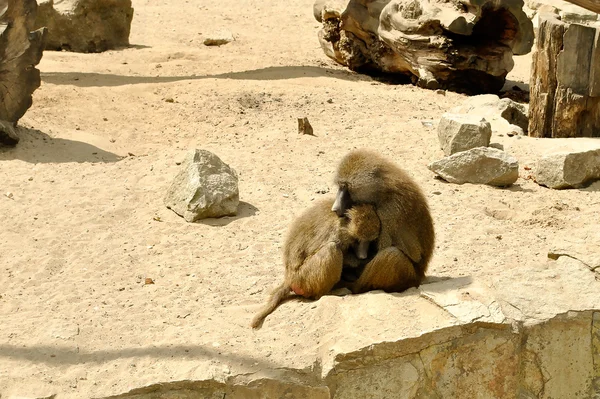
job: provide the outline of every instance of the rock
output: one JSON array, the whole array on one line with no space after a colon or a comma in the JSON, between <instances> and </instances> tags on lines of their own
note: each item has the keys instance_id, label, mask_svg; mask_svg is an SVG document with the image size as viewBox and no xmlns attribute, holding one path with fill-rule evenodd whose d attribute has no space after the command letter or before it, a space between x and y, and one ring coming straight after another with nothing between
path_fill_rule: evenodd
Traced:
<instances>
[{"instance_id":1,"label":"rock","mask_svg":"<svg viewBox=\"0 0 600 399\"><path fill-rule=\"evenodd\" d=\"M490 123L483 118L477 115L444 113L440 121L438 127L438 136L442 150L448 155L478 147L485 147L489 145L492 132Z\"/></svg>"},{"instance_id":2,"label":"rock","mask_svg":"<svg viewBox=\"0 0 600 399\"><path fill-rule=\"evenodd\" d=\"M51 50L64 50L87 53L100 52L129 45L129 39L133 10L131 0L62 0L58 1L50 0L42 0L39 4L35 27L48 27L48 37L46 49Z\"/></svg>"},{"instance_id":3,"label":"rock","mask_svg":"<svg viewBox=\"0 0 600 399\"><path fill-rule=\"evenodd\" d=\"M487 184L495 186L507 186L512 184L518 179L518 163L517 159L498 149L487 147L479 147L470 150L457 153L430 164L428 168L448 182L460 184L466 183L483 184Z\"/></svg>"},{"instance_id":4,"label":"rock","mask_svg":"<svg viewBox=\"0 0 600 399\"><path fill-rule=\"evenodd\" d=\"M211 152L203 150L193 150L187 154L181 166L181 170L173 181L166 195L164 202L166 206L189 222L193 222L205 218L236 215L239 202L238 178L236 172Z\"/></svg>"},{"instance_id":5,"label":"rock","mask_svg":"<svg viewBox=\"0 0 600 399\"><path fill-rule=\"evenodd\" d=\"M458 6L451 2L431 2L424 0L386 0L382 1L350 0L341 12L337 7L326 8L327 1L317 0L314 9L315 18L323 24L319 37L320 44L328 56L351 69L369 68L388 73L406 74L419 86L431 89L447 89L470 93L495 92L502 88L507 74L514 66L512 55L529 53L533 42L533 25L523 10L523 0L508 0L500 2L489 0L465 0ZM485 45L474 45L480 40L485 41Z\"/></svg>"},{"instance_id":6,"label":"rock","mask_svg":"<svg viewBox=\"0 0 600 399\"><path fill-rule=\"evenodd\" d=\"M14 146L19 142L19 138L16 133L13 124L5 121L0 120L0 144L10 146Z\"/></svg>"},{"instance_id":7,"label":"rock","mask_svg":"<svg viewBox=\"0 0 600 399\"><path fill-rule=\"evenodd\" d=\"M220 46L234 41L234 37L230 32L226 31L218 31L207 35L203 43L207 46Z\"/></svg>"},{"instance_id":8,"label":"rock","mask_svg":"<svg viewBox=\"0 0 600 399\"><path fill-rule=\"evenodd\" d=\"M315 135L313 133L313 129L308 119L309 118L303 117L305 118L298 118L298 130L299 134L311 135Z\"/></svg>"},{"instance_id":9,"label":"rock","mask_svg":"<svg viewBox=\"0 0 600 399\"><path fill-rule=\"evenodd\" d=\"M593 149L586 151L557 153L548 155L539 160L535 169L535 181L539 184L554 189L575 188L580 187L595 180L600 179L600 149Z\"/></svg>"},{"instance_id":10,"label":"rock","mask_svg":"<svg viewBox=\"0 0 600 399\"><path fill-rule=\"evenodd\" d=\"M35 66L40 62L47 33L46 29L42 28L32 32L31 29L35 20L37 5L36 0L19 0L0 3L0 121L4 121L0 126L0 143L8 145L14 145L19 141L13 128L18 120L22 117L32 104L32 94L40 85L40 72Z\"/></svg>"}]
</instances>

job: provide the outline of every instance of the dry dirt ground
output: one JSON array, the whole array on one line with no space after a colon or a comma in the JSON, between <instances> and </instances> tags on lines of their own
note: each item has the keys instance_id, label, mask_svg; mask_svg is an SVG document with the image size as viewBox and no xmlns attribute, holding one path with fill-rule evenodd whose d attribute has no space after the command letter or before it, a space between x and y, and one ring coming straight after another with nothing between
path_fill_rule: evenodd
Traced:
<instances>
[{"instance_id":1,"label":"dry dirt ground","mask_svg":"<svg viewBox=\"0 0 600 399\"><path fill-rule=\"evenodd\" d=\"M247 326L271 288L281 280L281 241L291 220L317 198L333 193L332 177L336 163L349 149L364 147L375 149L399 163L423 186L436 223L437 243L429 274L442 277L480 279L493 288L497 272L510 282L523 280L523 265L540 265L549 280L558 278L546 256L551 243L564 240L587 242L600 222L600 183L581 190L551 191L526 178L534 157L527 138L492 136L520 160L520 178L511 189L474 185L454 185L435 179L425 165L442 156L435 130L441 114L462 101L466 96L449 92L444 95L406 85L388 85L348 71L326 58L315 37L319 26L312 16L312 0L284 1L182 0L136 0L129 48L97 54L46 52L40 64L43 85L34 94L34 104L22 120L21 141L16 148L0 150L0 394L32 397L59 393L66 397L98 397L165 380L192 379L208 372L232 375L253 367L294 367L317 352L329 334L319 324L336 313L333 306L324 315L320 303L346 300L327 297L318 302L289 302L276 311L257 333ZM185 153L196 147L214 152L240 173L240 215L190 224L163 206L163 197ZM231 31L237 40L221 47L205 47L202 42L208 33L222 29ZM530 56L518 57L509 84L528 83ZM377 294L368 313L373 316L390 301L402 302L407 297ZM315 129L315 137L297 135L297 117L307 116ZM395 329L394 323L381 326L382 330ZM543 291L543 283L535 282L535 289ZM365 337L359 326L354 335Z\"/></svg>"}]
</instances>

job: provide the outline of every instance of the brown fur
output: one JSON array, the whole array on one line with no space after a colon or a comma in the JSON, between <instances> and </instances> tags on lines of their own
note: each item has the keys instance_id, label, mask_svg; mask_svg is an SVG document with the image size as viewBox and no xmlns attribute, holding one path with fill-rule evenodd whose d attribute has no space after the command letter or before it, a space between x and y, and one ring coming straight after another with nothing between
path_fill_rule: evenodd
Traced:
<instances>
[{"instance_id":1,"label":"brown fur","mask_svg":"<svg viewBox=\"0 0 600 399\"><path fill-rule=\"evenodd\" d=\"M340 279L344 262L344 255L352 245L362 241L371 242L378 238L380 227L380 222L372 206L368 205L359 205L346 211L344 217L339 217L331 210L334 200L328 199L320 201L308 209L295 220L290 227L284 244L283 257L285 272L284 282L273 291L266 305L254 318L251 324L253 328L259 327L267 316L271 313L285 300L290 297L292 291L296 294L306 298L317 299L329 292Z\"/></svg>"},{"instance_id":2,"label":"brown fur","mask_svg":"<svg viewBox=\"0 0 600 399\"><path fill-rule=\"evenodd\" d=\"M339 189L333 208L338 213L344 213L347 207L363 204L373 204L381 223L381 231L377 243L378 252L372 260L366 265L364 270L351 289L355 294L374 289L381 289L387 291L402 291L411 287L416 287L423 281L434 247L435 237L433 223L425 197L416 183L398 166L376 153L365 150L355 150L346 155L340 162L335 179Z\"/></svg>"}]
</instances>

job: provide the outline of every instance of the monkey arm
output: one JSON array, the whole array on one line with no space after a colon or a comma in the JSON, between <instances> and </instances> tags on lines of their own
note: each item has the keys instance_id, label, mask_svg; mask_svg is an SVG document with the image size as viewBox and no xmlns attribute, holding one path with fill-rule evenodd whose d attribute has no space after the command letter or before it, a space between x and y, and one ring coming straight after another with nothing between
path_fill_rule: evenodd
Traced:
<instances>
[{"instance_id":1,"label":"monkey arm","mask_svg":"<svg viewBox=\"0 0 600 399\"><path fill-rule=\"evenodd\" d=\"M382 227L380 236L378 242L378 249L379 251L392 246L397 248L415 263L419 263L422 258L422 253L421 246L414 231L408 229L404 229L398 224L397 220L391 220L381 219Z\"/></svg>"},{"instance_id":2,"label":"monkey arm","mask_svg":"<svg viewBox=\"0 0 600 399\"><path fill-rule=\"evenodd\" d=\"M352 285L351 290L354 294L380 289L389 292L399 292L411 287L417 287L419 284L419 279L413 265L412 261L401 251L397 248L392 246L379 251L375 256L365 267L357 281Z\"/></svg>"}]
</instances>

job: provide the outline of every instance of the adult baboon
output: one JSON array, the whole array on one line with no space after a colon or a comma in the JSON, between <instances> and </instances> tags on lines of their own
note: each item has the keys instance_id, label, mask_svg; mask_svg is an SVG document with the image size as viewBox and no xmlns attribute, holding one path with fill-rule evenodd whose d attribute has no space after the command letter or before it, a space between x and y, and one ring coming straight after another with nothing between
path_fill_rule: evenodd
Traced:
<instances>
[{"instance_id":1,"label":"adult baboon","mask_svg":"<svg viewBox=\"0 0 600 399\"><path fill-rule=\"evenodd\" d=\"M377 244L377 253L365 267L357 281L351 285L352 292L357 293L375 289L381 289L389 292L402 291L411 287L416 287L423 281L434 247L434 230L433 223L425 197L416 183L398 166L376 153L365 150L355 150L346 155L339 164L335 179L338 191L332 210L341 216L351 207L361 204L370 204L374 206L381 223L381 229Z\"/></svg>"},{"instance_id":2,"label":"adult baboon","mask_svg":"<svg viewBox=\"0 0 600 399\"><path fill-rule=\"evenodd\" d=\"M308 209L295 220L290 227L284 244L283 255L285 270L284 282L273 291L266 306L254 317L251 326L256 329L267 316L275 310L279 304L290 297L292 291L299 296L316 299L329 292L340 280L346 254L353 248L354 254L346 256L348 267L356 267L360 265L352 258L364 259L368 257L369 243L378 237L380 229L380 222L372 206L367 204L359 205L345 210L339 218L331 209L335 200L332 198L320 201Z\"/></svg>"}]
</instances>

